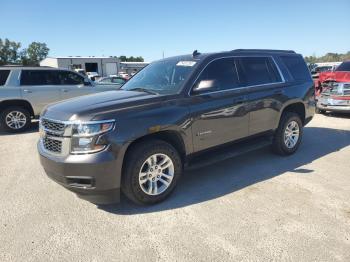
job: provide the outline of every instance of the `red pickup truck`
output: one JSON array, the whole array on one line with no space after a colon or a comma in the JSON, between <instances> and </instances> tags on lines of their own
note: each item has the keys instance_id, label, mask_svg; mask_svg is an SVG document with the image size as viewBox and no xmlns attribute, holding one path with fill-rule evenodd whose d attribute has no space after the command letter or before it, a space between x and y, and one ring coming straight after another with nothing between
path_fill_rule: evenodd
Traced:
<instances>
[{"instance_id":1,"label":"red pickup truck","mask_svg":"<svg viewBox=\"0 0 350 262\"><path fill-rule=\"evenodd\" d=\"M350 61L345 61L337 67L334 71L328 72L324 72L320 73L318 81L315 84L315 92L317 100L317 107L316 109L318 113L323 113L327 111L350 112Z\"/></svg>"}]
</instances>

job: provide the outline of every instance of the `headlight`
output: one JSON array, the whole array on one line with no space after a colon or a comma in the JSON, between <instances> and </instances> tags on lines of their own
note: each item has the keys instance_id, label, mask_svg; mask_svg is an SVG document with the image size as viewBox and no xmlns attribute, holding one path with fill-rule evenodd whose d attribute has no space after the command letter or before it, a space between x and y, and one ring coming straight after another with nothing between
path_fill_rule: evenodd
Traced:
<instances>
[{"instance_id":1,"label":"headlight","mask_svg":"<svg viewBox=\"0 0 350 262\"><path fill-rule=\"evenodd\" d=\"M100 151L106 148L108 144L103 137L103 135L114 128L114 120L107 120L109 121L104 121L81 123L77 123L72 125L72 135L71 152L72 154L93 153Z\"/></svg>"}]
</instances>

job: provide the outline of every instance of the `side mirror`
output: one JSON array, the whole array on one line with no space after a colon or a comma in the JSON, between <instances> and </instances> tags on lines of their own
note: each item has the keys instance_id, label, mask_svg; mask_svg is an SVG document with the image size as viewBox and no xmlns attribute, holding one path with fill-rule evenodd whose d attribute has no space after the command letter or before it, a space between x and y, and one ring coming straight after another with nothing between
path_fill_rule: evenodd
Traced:
<instances>
[{"instance_id":1,"label":"side mirror","mask_svg":"<svg viewBox=\"0 0 350 262\"><path fill-rule=\"evenodd\" d=\"M90 81L88 79L84 79L84 86L91 86L92 85Z\"/></svg>"},{"instance_id":2,"label":"side mirror","mask_svg":"<svg viewBox=\"0 0 350 262\"><path fill-rule=\"evenodd\" d=\"M218 82L215 80L202 80L193 88L192 92L196 94L199 93L215 90L218 88Z\"/></svg>"}]
</instances>

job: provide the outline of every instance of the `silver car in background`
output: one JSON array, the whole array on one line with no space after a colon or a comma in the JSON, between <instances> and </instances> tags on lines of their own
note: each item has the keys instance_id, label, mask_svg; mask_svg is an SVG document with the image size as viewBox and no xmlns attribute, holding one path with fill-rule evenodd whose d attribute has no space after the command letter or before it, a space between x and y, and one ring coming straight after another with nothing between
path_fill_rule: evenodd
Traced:
<instances>
[{"instance_id":1,"label":"silver car in background","mask_svg":"<svg viewBox=\"0 0 350 262\"><path fill-rule=\"evenodd\" d=\"M45 67L14 67L0 67L0 129L9 132L19 132L23 131L29 127L32 119L38 117L43 109L48 104L75 97L101 92L120 89L120 84L111 84L107 85L95 83L82 75L76 72L70 70Z\"/></svg>"},{"instance_id":2,"label":"silver car in background","mask_svg":"<svg viewBox=\"0 0 350 262\"><path fill-rule=\"evenodd\" d=\"M127 82L127 79L121 77L115 76L112 76L108 77L104 77L96 81L96 83L101 84L105 84L109 85L112 84L116 85L116 84L120 85L120 87Z\"/></svg>"}]
</instances>

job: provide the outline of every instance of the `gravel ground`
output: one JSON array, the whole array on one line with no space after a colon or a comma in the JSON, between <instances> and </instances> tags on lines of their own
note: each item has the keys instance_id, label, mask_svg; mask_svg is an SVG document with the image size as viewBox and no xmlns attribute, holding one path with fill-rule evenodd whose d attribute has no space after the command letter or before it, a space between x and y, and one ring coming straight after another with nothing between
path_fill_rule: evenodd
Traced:
<instances>
[{"instance_id":1,"label":"gravel ground","mask_svg":"<svg viewBox=\"0 0 350 262\"><path fill-rule=\"evenodd\" d=\"M123 199L121 204L99 207L78 198L46 177L39 163L36 147L38 133L34 130L25 134L12 135L0 134L0 261L154 261L158 260L179 261L261 261L269 260L280 261L350 261L350 116L339 115L331 116L316 115L312 122L305 128L304 139L298 153L289 157L281 157L271 154L268 149L263 149L203 168L186 172L173 195L167 201L152 207L138 207Z\"/></svg>"}]
</instances>

